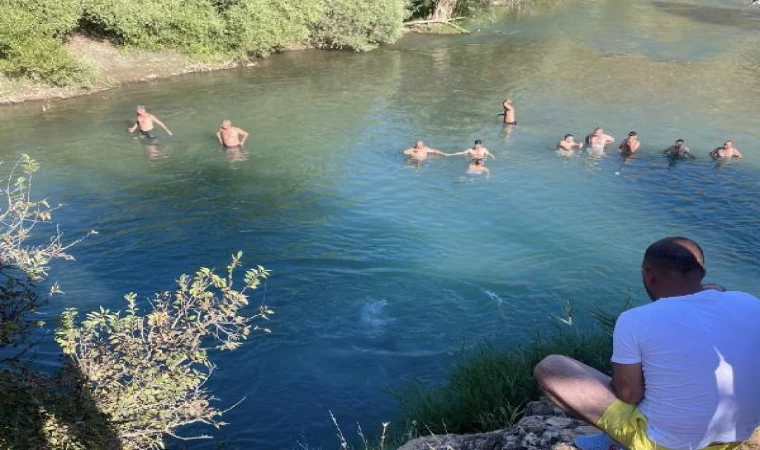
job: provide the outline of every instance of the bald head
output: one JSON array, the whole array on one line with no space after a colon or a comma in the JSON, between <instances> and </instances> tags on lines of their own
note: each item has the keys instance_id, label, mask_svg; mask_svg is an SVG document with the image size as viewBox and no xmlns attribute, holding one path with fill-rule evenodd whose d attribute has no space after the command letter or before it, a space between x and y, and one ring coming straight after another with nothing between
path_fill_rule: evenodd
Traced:
<instances>
[{"instance_id":1,"label":"bald head","mask_svg":"<svg viewBox=\"0 0 760 450\"><path fill-rule=\"evenodd\" d=\"M691 294L693 289L700 290L702 280L706 274L704 254L700 246L693 240L682 237L669 237L651 244L646 250L642 265L642 274L645 287L650 296L654 300L662 297L684 295Z\"/></svg>"}]
</instances>

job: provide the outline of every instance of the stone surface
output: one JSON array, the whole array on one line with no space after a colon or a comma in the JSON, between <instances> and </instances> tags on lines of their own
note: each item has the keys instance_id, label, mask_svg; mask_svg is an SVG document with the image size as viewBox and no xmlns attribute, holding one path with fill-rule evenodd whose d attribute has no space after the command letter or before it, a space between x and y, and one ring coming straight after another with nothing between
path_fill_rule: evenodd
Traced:
<instances>
[{"instance_id":1,"label":"stone surface","mask_svg":"<svg viewBox=\"0 0 760 450\"><path fill-rule=\"evenodd\" d=\"M398 450L577 450L573 443L576 436L583 434L589 434L599 432L596 428L589 426L583 422L567 417L562 411L545 401L530 402L526 407L524 417L514 426L501 430L488 433L465 435L430 436L409 441Z\"/></svg>"}]
</instances>

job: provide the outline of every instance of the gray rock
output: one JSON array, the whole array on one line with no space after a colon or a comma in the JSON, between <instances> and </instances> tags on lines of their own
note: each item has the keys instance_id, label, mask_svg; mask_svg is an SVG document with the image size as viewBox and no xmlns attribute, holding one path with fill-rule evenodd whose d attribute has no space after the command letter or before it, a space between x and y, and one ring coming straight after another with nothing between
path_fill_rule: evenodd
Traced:
<instances>
[{"instance_id":1,"label":"gray rock","mask_svg":"<svg viewBox=\"0 0 760 450\"><path fill-rule=\"evenodd\" d=\"M545 401L530 402L526 407L524 417L515 425L506 429L488 433L461 435L430 436L412 440L403 445L399 450L577 450L573 443L577 436L583 434L591 434L600 432L597 428L588 425L581 421L567 417L562 411Z\"/></svg>"},{"instance_id":2,"label":"gray rock","mask_svg":"<svg viewBox=\"0 0 760 450\"><path fill-rule=\"evenodd\" d=\"M564 417L551 417L545 420L546 425L550 427L564 429L577 427L580 424L575 420L570 418Z\"/></svg>"},{"instance_id":3,"label":"gray rock","mask_svg":"<svg viewBox=\"0 0 760 450\"><path fill-rule=\"evenodd\" d=\"M518 422L517 427L523 430L527 433L531 433L542 434L546 426L545 417L541 416L525 416Z\"/></svg>"},{"instance_id":4,"label":"gray rock","mask_svg":"<svg viewBox=\"0 0 760 450\"><path fill-rule=\"evenodd\" d=\"M525 437L523 438L521 443L522 447L528 448L533 447L540 447L541 441L540 435L533 433L527 433Z\"/></svg>"}]
</instances>

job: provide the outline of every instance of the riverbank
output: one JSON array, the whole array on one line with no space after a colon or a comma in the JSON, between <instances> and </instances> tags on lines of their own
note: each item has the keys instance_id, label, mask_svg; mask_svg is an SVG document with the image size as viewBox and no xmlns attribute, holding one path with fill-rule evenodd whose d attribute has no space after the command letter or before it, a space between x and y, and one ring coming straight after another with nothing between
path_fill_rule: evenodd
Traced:
<instances>
[{"instance_id":1,"label":"riverbank","mask_svg":"<svg viewBox=\"0 0 760 450\"><path fill-rule=\"evenodd\" d=\"M66 44L67 50L78 59L91 68L94 74L92 83L86 86L76 85L61 87L52 86L28 78L18 79L11 79L0 73L0 105L16 104L31 101L48 101L86 95L120 87L125 84L149 81L190 73L214 71L244 66L256 66L255 61L243 62L236 60L202 61L182 53L171 51L158 52L138 49L120 49L108 42L91 38L81 35L72 35Z\"/></svg>"}]
</instances>

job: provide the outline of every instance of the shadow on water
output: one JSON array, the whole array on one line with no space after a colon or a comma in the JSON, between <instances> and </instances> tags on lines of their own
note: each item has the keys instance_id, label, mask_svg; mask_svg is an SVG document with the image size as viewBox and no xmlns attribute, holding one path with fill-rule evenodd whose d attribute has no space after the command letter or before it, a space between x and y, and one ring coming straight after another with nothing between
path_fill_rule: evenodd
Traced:
<instances>
[{"instance_id":1,"label":"shadow on water","mask_svg":"<svg viewBox=\"0 0 760 450\"><path fill-rule=\"evenodd\" d=\"M753 8L749 7L741 8L736 8L706 5L696 5L692 4L666 1L653 1L652 4L661 11L686 18L695 21L716 25L735 27L746 29L760 30L760 8Z\"/></svg>"}]
</instances>

